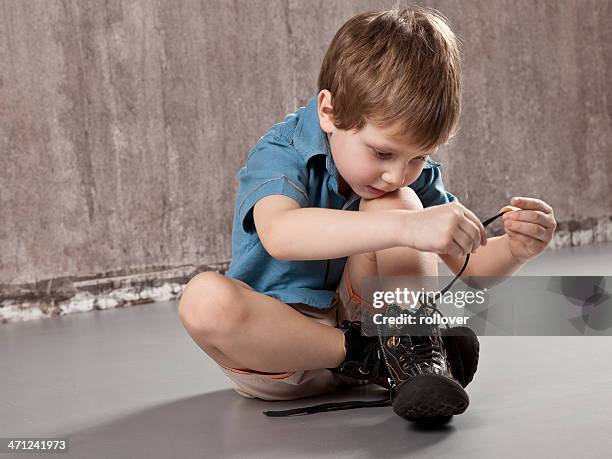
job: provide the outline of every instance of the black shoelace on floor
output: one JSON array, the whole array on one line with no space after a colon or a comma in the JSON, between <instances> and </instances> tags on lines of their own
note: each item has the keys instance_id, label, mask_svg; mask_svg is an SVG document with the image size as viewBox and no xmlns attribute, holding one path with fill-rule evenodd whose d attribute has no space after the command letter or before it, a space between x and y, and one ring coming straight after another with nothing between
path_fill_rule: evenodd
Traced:
<instances>
[{"instance_id":1,"label":"black shoelace on floor","mask_svg":"<svg viewBox=\"0 0 612 459\"><path fill-rule=\"evenodd\" d=\"M391 375L390 378L391 387L387 398L381 400L367 401L353 401L326 403L294 409L270 411L263 411L263 414L270 417L283 417L312 414L314 413L352 409L370 407L376 407L391 406L396 383ZM448 285L438 293L439 297L445 294L460 277L466 269L470 258L469 252L460 271ZM442 316L441 311L433 304L424 303L420 300L421 306L416 312L417 316L423 308L428 307ZM482 222L484 228L508 211L504 211ZM380 326L378 326L378 337L381 346L384 346ZM382 352L386 364L389 369L389 364L386 360L385 352ZM417 357L421 358L426 355L419 352ZM432 352L437 351L428 345L428 349ZM450 328L447 323L446 328Z\"/></svg>"}]
</instances>

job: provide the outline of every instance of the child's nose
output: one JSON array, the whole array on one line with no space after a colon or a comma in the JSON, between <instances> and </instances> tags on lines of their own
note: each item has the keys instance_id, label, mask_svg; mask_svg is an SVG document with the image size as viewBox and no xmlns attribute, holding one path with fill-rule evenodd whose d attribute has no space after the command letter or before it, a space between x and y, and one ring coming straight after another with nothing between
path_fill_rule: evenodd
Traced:
<instances>
[{"instance_id":1,"label":"child's nose","mask_svg":"<svg viewBox=\"0 0 612 459\"><path fill-rule=\"evenodd\" d=\"M383 174L382 179L391 186L399 188L403 183L405 179L405 174L403 170L399 169L388 171Z\"/></svg>"}]
</instances>

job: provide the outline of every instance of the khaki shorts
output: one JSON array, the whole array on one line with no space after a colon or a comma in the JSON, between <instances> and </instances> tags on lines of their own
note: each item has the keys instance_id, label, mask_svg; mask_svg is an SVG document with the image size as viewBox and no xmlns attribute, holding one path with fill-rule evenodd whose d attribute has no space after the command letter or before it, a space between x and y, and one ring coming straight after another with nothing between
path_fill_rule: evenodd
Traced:
<instances>
[{"instance_id":1,"label":"khaki shorts","mask_svg":"<svg viewBox=\"0 0 612 459\"><path fill-rule=\"evenodd\" d=\"M356 385L367 384L367 382L335 374L326 369L305 370L279 374L261 373L252 370L236 369L229 368L219 364L237 393L248 398L257 398L267 400L291 400L331 392L343 385ZM344 320L360 320L360 309L361 299L352 289L347 277L343 275L330 309L320 309L301 303L288 304L298 311L316 321L331 326L336 326Z\"/></svg>"}]
</instances>

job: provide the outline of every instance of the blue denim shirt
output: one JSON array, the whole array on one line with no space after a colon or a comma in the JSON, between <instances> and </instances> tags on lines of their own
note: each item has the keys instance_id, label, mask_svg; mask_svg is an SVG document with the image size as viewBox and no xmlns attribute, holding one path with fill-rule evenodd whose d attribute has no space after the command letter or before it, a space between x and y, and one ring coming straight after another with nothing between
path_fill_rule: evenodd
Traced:
<instances>
[{"instance_id":1,"label":"blue denim shirt","mask_svg":"<svg viewBox=\"0 0 612 459\"><path fill-rule=\"evenodd\" d=\"M270 256L263 246L256 232L253 217L253 208L257 201L268 195L284 195L293 199L302 207L315 207L353 211L358 210L360 197L353 192L346 198L339 193L338 173L333 160L326 134L320 127L317 110L317 100L316 95L303 107L285 117L284 121L276 124L261 138L249 153L245 164L238 173L239 187L236 199L232 233L232 259L228 270L225 275L245 282L257 291L278 299L285 303L304 303L324 310L330 306L341 278L347 257L324 260L278 260ZM410 187L416 192L425 207L447 203L457 199L444 189L440 173L440 163L428 159L421 174Z\"/></svg>"}]
</instances>

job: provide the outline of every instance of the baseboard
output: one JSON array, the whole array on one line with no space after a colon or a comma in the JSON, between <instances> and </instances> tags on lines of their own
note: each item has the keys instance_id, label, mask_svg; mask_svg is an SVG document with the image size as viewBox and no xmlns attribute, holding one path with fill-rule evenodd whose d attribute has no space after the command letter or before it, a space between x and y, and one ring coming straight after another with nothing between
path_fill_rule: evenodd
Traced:
<instances>
[{"instance_id":1,"label":"baseboard","mask_svg":"<svg viewBox=\"0 0 612 459\"><path fill-rule=\"evenodd\" d=\"M173 300L179 298L185 284L196 274L203 271L216 271L224 274L229 265L229 261L218 263L198 266L190 265L175 267L153 267L110 272L87 276L48 279L29 284L13 285L0 285L0 323L4 323L39 319L86 311L107 309L161 301ZM590 218L580 221L573 220L559 223L550 247L554 249L612 241L612 216L598 219Z\"/></svg>"}]
</instances>

